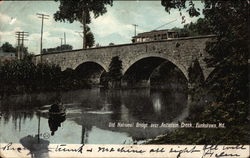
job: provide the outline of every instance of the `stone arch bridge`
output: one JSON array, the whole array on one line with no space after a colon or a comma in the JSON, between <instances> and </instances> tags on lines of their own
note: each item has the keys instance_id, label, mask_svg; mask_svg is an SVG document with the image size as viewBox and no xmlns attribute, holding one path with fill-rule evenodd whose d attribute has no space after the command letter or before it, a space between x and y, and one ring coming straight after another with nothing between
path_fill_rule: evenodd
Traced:
<instances>
[{"instance_id":1,"label":"stone arch bridge","mask_svg":"<svg viewBox=\"0 0 250 158\"><path fill-rule=\"evenodd\" d=\"M54 53L39 55L35 56L36 63L43 62L59 65L63 71L68 68L76 69L80 66L85 66L89 65L88 67L93 69L94 65L96 66L96 71L102 72L107 71L112 58L119 55L119 58L122 62L123 69L122 70L124 75L128 71L130 67L139 61L146 59L154 58L155 62L154 67L155 69L163 60L168 61L174 64L181 71L188 81L189 81L188 69L192 64L195 60L198 60L205 80L212 71L212 68L208 68L204 60L205 58L209 56L205 50L206 42L211 40L215 37L212 35L206 35L208 36L189 37L167 40L146 42L142 43L135 43L102 47L87 49L76 50ZM152 71L152 67L151 69L148 71Z\"/></svg>"}]
</instances>

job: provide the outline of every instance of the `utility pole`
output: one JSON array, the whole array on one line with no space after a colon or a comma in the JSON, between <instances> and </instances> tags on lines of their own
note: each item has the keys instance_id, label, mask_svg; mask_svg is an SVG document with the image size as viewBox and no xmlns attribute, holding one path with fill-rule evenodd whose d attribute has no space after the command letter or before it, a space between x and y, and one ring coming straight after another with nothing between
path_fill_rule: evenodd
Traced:
<instances>
[{"instance_id":1,"label":"utility pole","mask_svg":"<svg viewBox=\"0 0 250 158\"><path fill-rule=\"evenodd\" d=\"M40 47L40 54L42 54L42 47L43 33L43 27L44 19L48 19L49 15L41 14L42 13L37 13L38 18L41 18L42 20L41 32L41 36Z\"/></svg>"},{"instance_id":2,"label":"utility pole","mask_svg":"<svg viewBox=\"0 0 250 158\"><path fill-rule=\"evenodd\" d=\"M62 53L62 48L63 38L60 38L61 42L61 46L60 47Z\"/></svg>"},{"instance_id":3,"label":"utility pole","mask_svg":"<svg viewBox=\"0 0 250 158\"><path fill-rule=\"evenodd\" d=\"M132 24L135 28L135 37L137 35L136 32L136 27L138 27L138 25L136 24Z\"/></svg>"},{"instance_id":4,"label":"utility pole","mask_svg":"<svg viewBox=\"0 0 250 158\"><path fill-rule=\"evenodd\" d=\"M21 42L21 52L22 52L20 57L21 57L22 60L24 56L24 40L29 40L24 38L28 36L28 32L22 32L21 39L22 37Z\"/></svg>"},{"instance_id":5,"label":"utility pole","mask_svg":"<svg viewBox=\"0 0 250 158\"><path fill-rule=\"evenodd\" d=\"M16 31L16 36L18 43L18 49L17 54L18 52L17 56L18 54L18 59L23 59L24 49L24 41L29 39L25 38L28 36L28 32L21 31L23 32L19 31L17 33Z\"/></svg>"},{"instance_id":6,"label":"utility pole","mask_svg":"<svg viewBox=\"0 0 250 158\"><path fill-rule=\"evenodd\" d=\"M21 37L20 39L21 33L20 32L16 32L17 44L18 42L17 51L17 58L19 61L20 57L20 43Z\"/></svg>"},{"instance_id":7,"label":"utility pole","mask_svg":"<svg viewBox=\"0 0 250 158\"><path fill-rule=\"evenodd\" d=\"M66 33L64 31L64 45L66 45Z\"/></svg>"}]
</instances>

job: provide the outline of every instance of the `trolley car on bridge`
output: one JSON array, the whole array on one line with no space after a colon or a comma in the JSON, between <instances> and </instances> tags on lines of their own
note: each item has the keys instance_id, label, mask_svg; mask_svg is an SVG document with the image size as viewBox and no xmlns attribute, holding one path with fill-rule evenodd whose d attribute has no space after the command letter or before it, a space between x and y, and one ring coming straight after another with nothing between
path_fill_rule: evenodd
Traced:
<instances>
[{"instance_id":1,"label":"trolley car on bridge","mask_svg":"<svg viewBox=\"0 0 250 158\"><path fill-rule=\"evenodd\" d=\"M132 43L137 43L153 41L164 40L170 39L177 38L179 37L179 33L176 31L166 29L164 30L152 30L154 31L140 33L136 36L132 37Z\"/></svg>"}]
</instances>

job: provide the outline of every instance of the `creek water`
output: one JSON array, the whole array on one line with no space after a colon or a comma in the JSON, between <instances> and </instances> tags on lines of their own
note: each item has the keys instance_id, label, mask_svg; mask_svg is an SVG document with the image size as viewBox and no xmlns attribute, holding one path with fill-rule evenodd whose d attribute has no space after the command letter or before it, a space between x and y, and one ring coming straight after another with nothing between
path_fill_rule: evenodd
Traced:
<instances>
[{"instance_id":1,"label":"creek water","mask_svg":"<svg viewBox=\"0 0 250 158\"><path fill-rule=\"evenodd\" d=\"M152 124L173 123L177 123L185 118L187 114L187 109L188 98L186 93L181 91L171 90L132 89L128 90L104 90L97 88L93 89L88 89L64 92L61 93L63 103L66 108L66 116L54 122L49 117L49 109L56 97L58 93L44 93L19 95L13 96L0 100L0 143L9 143L7 142L19 143L21 139L30 136L34 137L39 133L40 139L45 139L54 144L61 144L65 143L72 144L77 144L81 143L90 144L130 144L143 142L144 140L153 138L173 128L163 128L151 127ZM51 133L53 129L54 134ZM128 127L132 125L134 127Z\"/></svg>"}]
</instances>

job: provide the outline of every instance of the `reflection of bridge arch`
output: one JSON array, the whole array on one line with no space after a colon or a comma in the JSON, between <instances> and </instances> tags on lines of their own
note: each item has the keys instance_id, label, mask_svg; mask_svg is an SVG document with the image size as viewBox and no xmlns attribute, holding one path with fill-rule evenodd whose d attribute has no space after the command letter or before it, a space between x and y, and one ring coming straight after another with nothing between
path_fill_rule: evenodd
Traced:
<instances>
[{"instance_id":1,"label":"reflection of bridge arch","mask_svg":"<svg viewBox=\"0 0 250 158\"><path fill-rule=\"evenodd\" d=\"M154 58L165 59L163 60L168 61L175 65L178 69L180 69L183 74L186 78L188 80L189 80L188 73L188 71L186 67L181 64L174 58L170 56L166 56L165 54L160 54L152 53L150 54L143 54L136 57L129 61L123 69L123 74L127 74L125 73L136 63L144 59L149 58ZM160 64L159 62L159 64L158 67Z\"/></svg>"}]
</instances>

